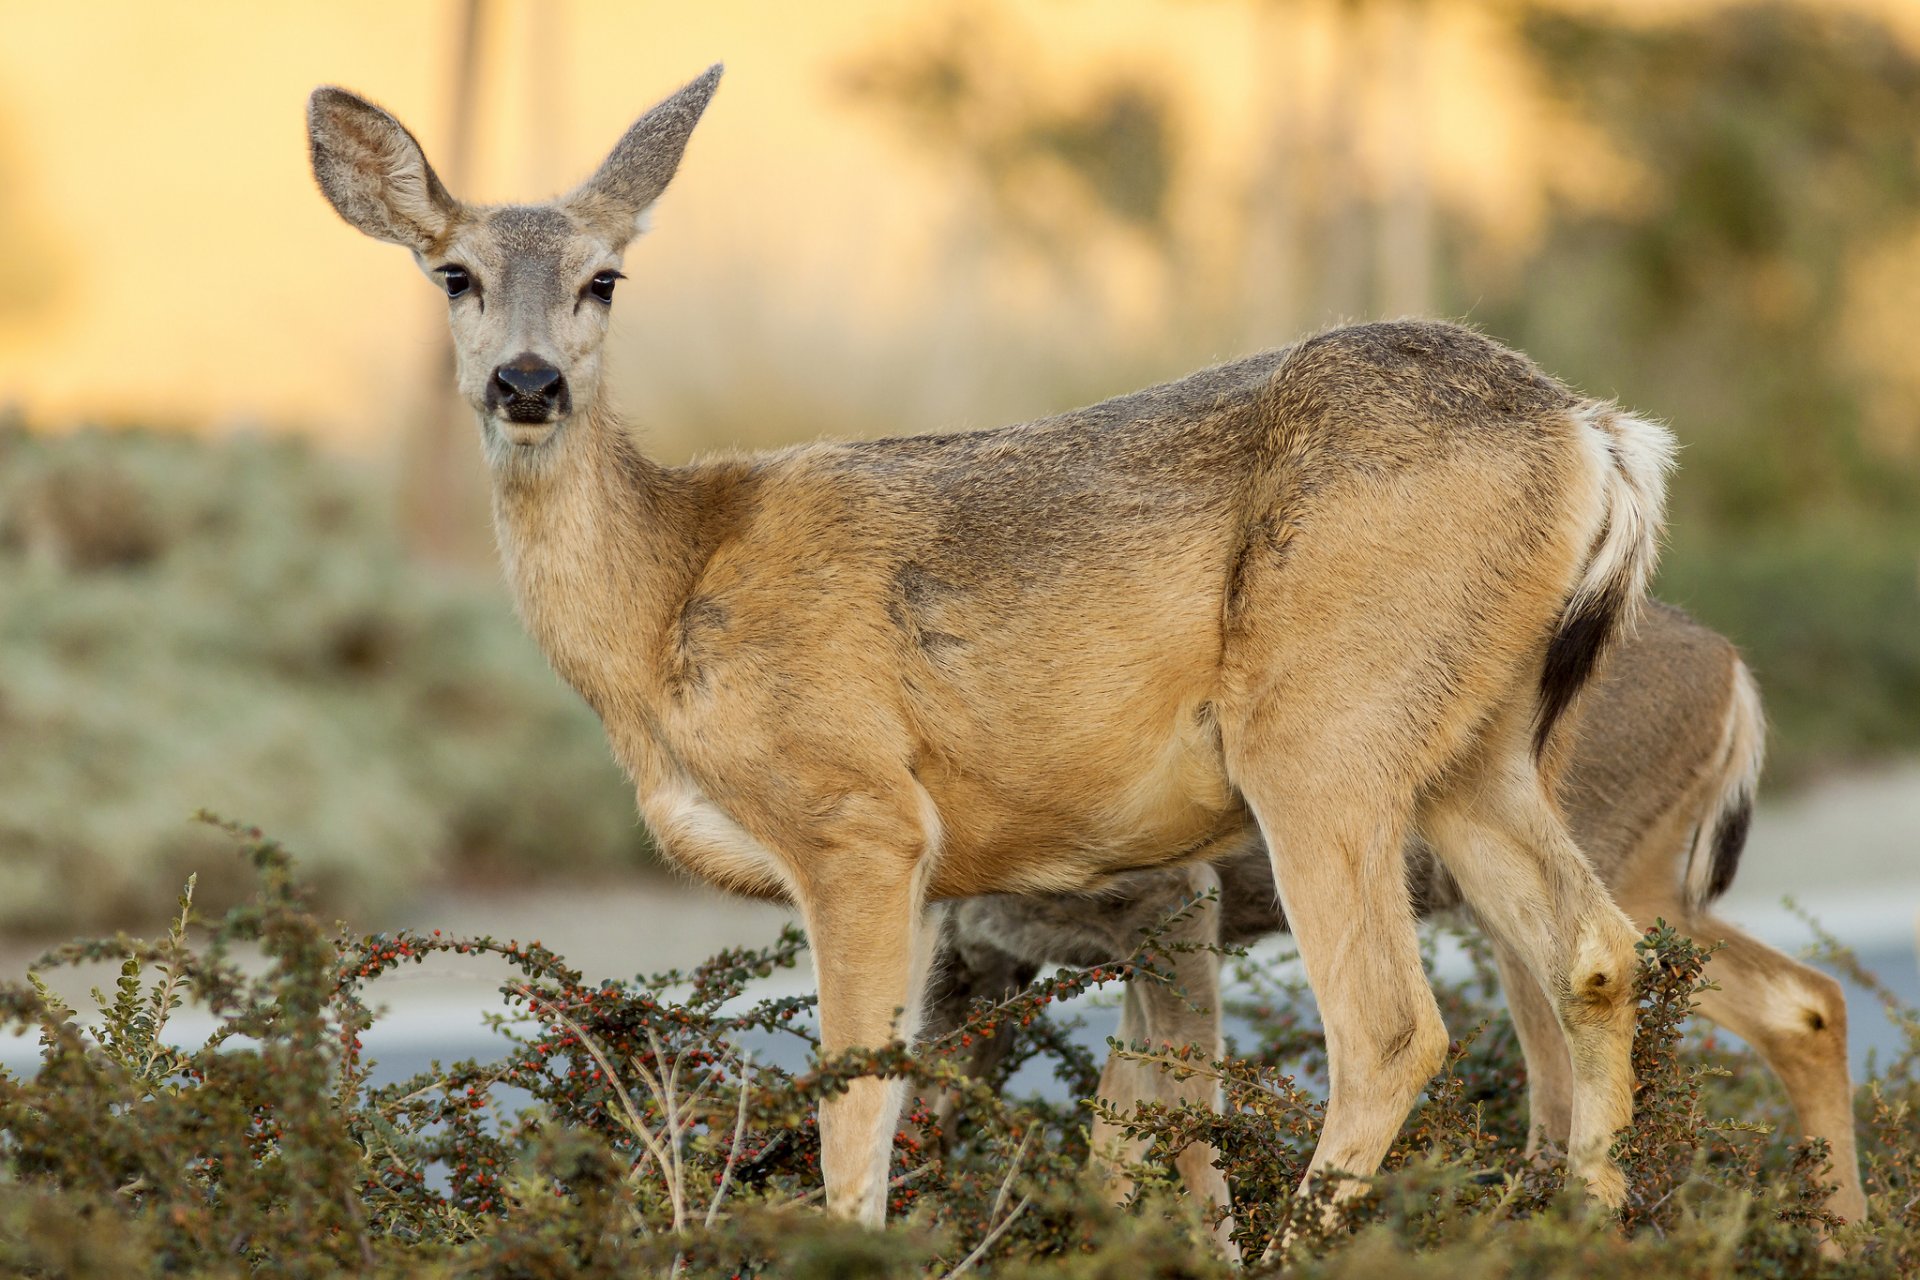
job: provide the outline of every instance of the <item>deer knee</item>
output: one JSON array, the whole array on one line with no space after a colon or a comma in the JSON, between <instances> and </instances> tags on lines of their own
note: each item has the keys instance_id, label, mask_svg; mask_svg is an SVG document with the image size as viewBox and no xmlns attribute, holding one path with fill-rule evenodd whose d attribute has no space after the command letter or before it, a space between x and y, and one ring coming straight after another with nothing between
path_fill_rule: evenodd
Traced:
<instances>
[{"instance_id":1,"label":"deer knee","mask_svg":"<svg viewBox=\"0 0 1920 1280\"><path fill-rule=\"evenodd\" d=\"M1607 1026L1630 1014L1635 1004L1635 977L1637 970L1636 935L1624 917L1583 928L1556 1002L1562 1023L1569 1028Z\"/></svg>"},{"instance_id":2,"label":"deer knee","mask_svg":"<svg viewBox=\"0 0 1920 1280\"><path fill-rule=\"evenodd\" d=\"M1814 1068L1845 1061L1847 1038L1847 1013L1844 991L1839 982L1828 975L1811 969L1801 969L1780 983L1773 994L1772 1005L1762 1016L1763 1054L1778 1063L1784 1072L1799 1066Z\"/></svg>"},{"instance_id":3,"label":"deer knee","mask_svg":"<svg viewBox=\"0 0 1920 1280\"><path fill-rule=\"evenodd\" d=\"M1339 1083L1410 1105L1429 1081L1443 1068L1451 1042L1437 1009L1430 1006L1394 1019L1384 1019L1369 1029L1367 1052L1354 1058L1351 1075Z\"/></svg>"},{"instance_id":4,"label":"deer knee","mask_svg":"<svg viewBox=\"0 0 1920 1280\"><path fill-rule=\"evenodd\" d=\"M1406 1053L1408 1074L1417 1078L1421 1088L1444 1067L1451 1044L1450 1037L1438 1013L1435 1009L1430 1016L1420 1019L1414 1038L1409 1044Z\"/></svg>"}]
</instances>

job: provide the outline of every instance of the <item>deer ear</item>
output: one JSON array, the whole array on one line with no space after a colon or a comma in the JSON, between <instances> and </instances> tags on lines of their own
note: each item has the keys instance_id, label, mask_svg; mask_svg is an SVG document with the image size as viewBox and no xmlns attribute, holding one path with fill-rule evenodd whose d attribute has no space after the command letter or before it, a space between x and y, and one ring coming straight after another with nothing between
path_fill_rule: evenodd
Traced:
<instances>
[{"instance_id":1,"label":"deer ear","mask_svg":"<svg viewBox=\"0 0 1920 1280\"><path fill-rule=\"evenodd\" d=\"M648 111L628 130L591 179L566 198L568 207L616 244L623 245L644 227L646 214L674 176L690 136L717 88L724 67L717 64Z\"/></svg>"},{"instance_id":2,"label":"deer ear","mask_svg":"<svg viewBox=\"0 0 1920 1280\"><path fill-rule=\"evenodd\" d=\"M312 167L322 191L344 220L370 236L428 255L446 241L459 217L462 208L436 177L416 139L394 117L366 100L339 88L321 87L311 95L307 109Z\"/></svg>"}]
</instances>

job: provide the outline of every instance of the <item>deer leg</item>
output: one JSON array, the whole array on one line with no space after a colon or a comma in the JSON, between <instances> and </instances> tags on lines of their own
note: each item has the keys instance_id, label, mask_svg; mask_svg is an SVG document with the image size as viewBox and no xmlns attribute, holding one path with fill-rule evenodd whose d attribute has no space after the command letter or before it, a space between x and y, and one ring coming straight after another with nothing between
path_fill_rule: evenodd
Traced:
<instances>
[{"instance_id":1,"label":"deer leg","mask_svg":"<svg viewBox=\"0 0 1920 1280\"><path fill-rule=\"evenodd\" d=\"M1171 985L1146 977L1128 981L1117 1038L1128 1045L1141 1040L1157 1049L1197 1046L1210 1057L1219 1057L1222 1047L1219 1006L1219 956L1211 950L1174 951L1165 957L1172 979ZM1218 1081L1209 1075L1181 1073L1115 1055L1111 1053L1102 1076L1100 1094L1120 1110L1131 1110L1141 1101L1155 1101L1173 1107L1190 1101L1218 1112L1222 1099ZM1142 1158L1149 1143L1144 1139L1129 1139L1119 1127L1097 1118L1090 1137L1096 1168L1100 1169L1116 1204L1131 1196L1134 1185L1124 1169ZM1188 1193L1205 1211L1231 1204L1225 1174L1216 1166L1220 1155L1209 1143L1192 1143L1176 1155L1174 1165ZM1194 904L1165 936L1168 942L1218 944L1220 905L1218 899ZM1210 866L1194 866L1188 874L1188 891L1199 895L1217 888L1220 879ZM1212 1232L1216 1243L1231 1259L1239 1255L1231 1239L1233 1222L1229 1216Z\"/></svg>"},{"instance_id":2,"label":"deer leg","mask_svg":"<svg viewBox=\"0 0 1920 1280\"><path fill-rule=\"evenodd\" d=\"M1508 1009L1518 1035L1527 1071L1529 1120L1526 1155L1535 1157L1544 1141L1564 1148L1571 1137L1572 1067L1565 1040L1553 1008L1523 960L1510 947L1494 943L1495 958Z\"/></svg>"},{"instance_id":3,"label":"deer leg","mask_svg":"<svg viewBox=\"0 0 1920 1280\"><path fill-rule=\"evenodd\" d=\"M1129 1136L1122 1127L1102 1118L1095 1118L1091 1129L1090 1142L1093 1165L1101 1175L1112 1203L1122 1203L1133 1193L1133 1181L1125 1169L1142 1158L1149 1144L1146 1138ZM1151 1077L1141 1064L1116 1051L1111 1051L1101 1074L1097 1094L1117 1112L1125 1114L1153 1097ZM1147 1039L1141 982L1128 982L1124 993L1121 1016L1115 1035L1122 1044L1130 1045Z\"/></svg>"},{"instance_id":4,"label":"deer leg","mask_svg":"<svg viewBox=\"0 0 1920 1280\"><path fill-rule=\"evenodd\" d=\"M1394 795L1398 789L1361 785L1356 771L1308 750L1280 752L1239 769L1236 779L1267 841L1281 902L1320 1012L1327 1044L1329 1089L1323 1129L1306 1177L1327 1171L1366 1176L1374 1173L1424 1087L1444 1061L1449 1039L1420 962L1417 935L1404 873L1404 815L1387 802L1368 804L1367 799ZM1335 1193L1342 1200L1363 1188L1347 1181Z\"/></svg>"},{"instance_id":5,"label":"deer leg","mask_svg":"<svg viewBox=\"0 0 1920 1280\"><path fill-rule=\"evenodd\" d=\"M1624 1177L1608 1153L1615 1135L1630 1122L1632 1111L1631 1047L1635 1016L1636 930L1602 885L1548 799L1521 732L1506 740L1511 748L1452 778L1422 802L1422 830L1460 887L1467 902L1497 942L1519 957L1553 1010L1568 1048L1572 1084L1568 1145L1570 1169L1602 1203L1618 1207L1625 1195Z\"/></svg>"},{"instance_id":6,"label":"deer leg","mask_svg":"<svg viewBox=\"0 0 1920 1280\"><path fill-rule=\"evenodd\" d=\"M857 1048L877 1048L914 1035L938 937L937 921L921 902L912 866L875 858L843 871L803 896L802 909L817 970L821 1053L828 1057ZM884 1221L892 1141L904 1095L903 1080L864 1078L852 1081L845 1092L822 1100L818 1112L827 1206L831 1213L877 1226Z\"/></svg>"},{"instance_id":7,"label":"deer leg","mask_svg":"<svg viewBox=\"0 0 1920 1280\"><path fill-rule=\"evenodd\" d=\"M957 1031L965 1022L976 1000L998 1001L1007 999L1034 979L1036 964L971 937L965 947L955 945L954 915L950 912L943 923L939 953L929 982L925 1016L921 1030L923 1039L938 1039ZM976 1038L972 1044L953 1051L953 1060L967 1075L977 1079L990 1075L1012 1049L1015 1038L1010 1033ZM960 1113L960 1095L952 1088L940 1088L928 1102L943 1150L952 1146Z\"/></svg>"},{"instance_id":8,"label":"deer leg","mask_svg":"<svg viewBox=\"0 0 1920 1280\"><path fill-rule=\"evenodd\" d=\"M1697 1011L1752 1045L1784 1085L1804 1134L1827 1140L1830 1156L1830 1173L1836 1186L1825 1207L1850 1223L1864 1220L1867 1206L1859 1172L1847 1050L1847 1011L1843 990L1835 979L1791 958L1713 916L1697 915L1686 921L1684 928L1700 945L1724 944L1709 962L1705 973L1719 988L1700 993Z\"/></svg>"}]
</instances>

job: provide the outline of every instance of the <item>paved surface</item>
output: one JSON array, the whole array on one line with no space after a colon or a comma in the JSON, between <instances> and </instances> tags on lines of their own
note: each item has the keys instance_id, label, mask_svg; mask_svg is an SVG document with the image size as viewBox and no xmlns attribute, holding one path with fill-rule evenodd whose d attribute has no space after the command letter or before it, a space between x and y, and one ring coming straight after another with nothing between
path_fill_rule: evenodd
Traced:
<instances>
[{"instance_id":1,"label":"paved surface","mask_svg":"<svg viewBox=\"0 0 1920 1280\"><path fill-rule=\"evenodd\" d=\"M1811 941L1809 928L1779 903L1790 894L1909 1002L1920 1006L1920 964L1916 964L1916 929L1920 927L1920 763L1832 783L1759 812L1734 890L1722 904L1722 914L1792 952ZM769 905L738 901L692 883L649 877L621 885L483 894L432 893L400 906L376 928L415 927L545 942L591 977L625 977L695 964L722 948L769 943L793 913ZM480 1012L498 1007L497 988L509 971L497 961L441 957L383 979L373 994L390 1009L368 1044L392 1075L412 1074L433 1057L448 1059L491 1052L495 1043L480 1025ZM1869 1050L1890 1051L1896 1042L1892 1028L1870 997L1854 992L1850 1027L1856 1068ZM56 987L84 1009L89 985L110 985L112 972L104 969L61 975ZM1112 1009L1087 1008L1086 1042L1099 1046L1117 1018ZM0 1041L0 1065L21 1066L34 1058L30 1040ZM812 976L804 970L771 978L768 991L805 990ZM5 973L18 973L27 955L0 957ZM179 1029L189 1036L206 1025L188 1016Z\"/></svg>"}]
</instances>

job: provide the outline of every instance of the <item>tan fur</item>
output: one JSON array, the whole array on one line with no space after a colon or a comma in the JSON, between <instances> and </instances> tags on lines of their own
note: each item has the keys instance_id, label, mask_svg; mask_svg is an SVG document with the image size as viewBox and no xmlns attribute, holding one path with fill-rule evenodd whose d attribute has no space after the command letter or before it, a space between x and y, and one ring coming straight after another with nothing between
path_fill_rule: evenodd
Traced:
<instances>
[{"instance_id":1,"label":"tan fur","mask_svg":"<svg viewBox=\"0 0 1920 1280\"><path fill-rule=\"evenodd\" d=\"M1631 930L1559 823L1530 743L1551 650L1585 592L1610 603L1588 639L1604 645L1653 556L1665 444L1660 430L1578 397L1516 354L1459 326L1415 322L1347 328L1055 419L987 432L802 448L668 469L648 461L600 402L605 305L591 294L669 179L717 81L717 68L647 113L588 184L551 205L480 208L421 197L425 158L392 117L338 89L316 93L310 116L317 177L343 216L371 234L407 245L430 274L474 283L450 305L461 387L480 414L503 560L524 620L556 668L597 711L668 856L693 873L746 892L790 894L806 919L820 975L823 1047L832 1052L909 1031L931 902L987 892L1079 888L1121 871L1213 856L1263 831L1328 1027L1333 1091L1315 1169L1371 1172L1447 1042L1420 970L1399 858L1408 831L1421 830L1556 1001L1575 1064L1574 1167L1603 1199L1619 1198L1606 1143L1629 1117ZM824 1170L834 1211L878 1221L898 1090L872 1081L823 1106ZM537 397L510 379L553 375ZM1537 913L1502 916L1499 903L1524 899Z\"/></svg>"},{"instance_id":2,"label":"tan fur","mask_svg":"<svg viewBox=\"0 0 1920 1280\"><path fill-rule=\"evenodd\" d=\"M1566 772L1558 791L1571 828L1605 883L1641 928L1661 918L1703 944L1722 944L1706 971L1718 988L1701 994L1698 1010L1754 1046L1785 1086L1805 1135L1825 1139L1832 1154L1830 1211L1851 1223L1866 1214L1852 1119L1844 995L1836 982L1719 920L1706 907L1699 848L1732 809L1752 801L1764 731L1757 688L1731 643L1672 608L1655 605L1593 688L1574 732L1566 735ZM1120 878L1095 895L1039 898L989 897L961 904L949 923L950 954L934 1017L935 1033L957 1026L970 998L998 998L1045 963L1103 964L1130 953L1139 937L1203 887L1189 873L1151 872ZM1513 947L1499 942L1495 954L1528 1067L1532 1150L1544 1139L1564 1147L1573 1131L1574 1076L1558 1013ZM1271 873L1263 850L1250 846L1219 865L1219 912L1192 916L1181 939L1243 943L1287 925L1274 906ZM1156 1043L1215 1045L1219 1027L1203 1013L1219 1001L1206 969L1189 964L1180 974L1181 995L1153 982L1131 984L1121 1038L1144 1033ZM1119 1103L1188 1100L1194 1084L1115 1060L1103 1080L1102 1096ZM1416 841L1407 852L1413 896L1423 912L1457 905L1458 889ZM1212 1149L1197 1146L1181 1154L1180 1170L1192 1194L1206 1203L1223 1194ZM1000 1044L982 1040L973 1069L983 1072ZM1220 932L1208 939L1202 926L1216 922Z\"/></svg>"}]
</instances>

